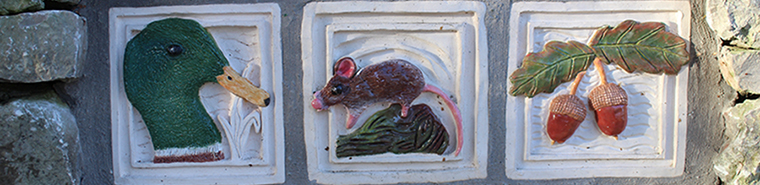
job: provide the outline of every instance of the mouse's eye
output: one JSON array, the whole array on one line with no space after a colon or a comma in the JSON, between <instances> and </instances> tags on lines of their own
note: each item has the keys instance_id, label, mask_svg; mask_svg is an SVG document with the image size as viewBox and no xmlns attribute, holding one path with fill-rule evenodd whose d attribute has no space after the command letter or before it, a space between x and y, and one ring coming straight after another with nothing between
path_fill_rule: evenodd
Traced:
<instances>
[{"instance_id":1,"label":"mouse's eye","mask_svg":"<svg viewBox=\"0 0 760 185\"><path fill-rule=\"evenodd\" d=\"M182 46L177 44L173 44L166 47L166 49L167 53L171 56L176 56L182 54L183 50Z\"/></svg>"},{"instance_id":2,"label":"mouse's eye","mask_svg":"<svg viewBox=\"0 0 760 185\"><path fill-rule=\"evenodd\" d=\"M331 93L334 95L338 95L342 94L344 90L344 86L342 84L338 84L338 85L332 87L331 89Z\"/></svg>"}]
</instances>

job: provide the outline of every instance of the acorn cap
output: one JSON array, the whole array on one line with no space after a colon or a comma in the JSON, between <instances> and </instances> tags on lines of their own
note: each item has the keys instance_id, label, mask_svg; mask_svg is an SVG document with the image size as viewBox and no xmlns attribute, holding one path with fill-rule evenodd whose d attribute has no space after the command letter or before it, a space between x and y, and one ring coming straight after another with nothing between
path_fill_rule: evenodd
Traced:
<instances>
[{"instance_id":1,"label":"acorn cap","mask_svg":"<svg viewBox=\"0 0 760 185\"><path fill-rule=\"evenodd\" d=\"M558 114L566 115L578 120L585 120L587 110L581 99L574 95L568 94L564 94L556 97L551 101L550 108L550 112Z\"/></svg>"},{"instance_id":2,"label":"acorn cap","mask_svg":"<svg viewBox=\"0 0 760 185\"><path fill-rule=\"evenodd\" d=\"M619 86L615 84L610 83L606 83L598 86L591 90L588 96L592 107L595 110L606 107L618 105L627 105L628 98L626 91Z\"/></svg>"}]
</instances>

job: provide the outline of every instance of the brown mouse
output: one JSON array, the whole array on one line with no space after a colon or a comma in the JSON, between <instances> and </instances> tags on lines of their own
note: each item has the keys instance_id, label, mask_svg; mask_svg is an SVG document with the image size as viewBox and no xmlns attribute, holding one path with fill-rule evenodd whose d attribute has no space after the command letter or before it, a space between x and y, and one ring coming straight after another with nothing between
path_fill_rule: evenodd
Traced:
<instances>
[{"instance_id":1,"label":"brown mouse","mask_svg":"<svg viewBox=\"0 0 760 185\"><path fill-rule=\"evenodd\" d=\"M399 103L402 107L401 116L406 117L411 106L412 101L418 97L422 92L431 92L443 98L451 111L456 121L456 125L457 145L455 155L458 155L462 146L462 133L461 115L455 103L442 91L438 88L434 86L426 84L421 70L406 60L395 59L384 61L380 63L367 66L361 70L357 70L356 62L350 57L343 57L334 64L333 71L334 76L330 79L324 88L314 94L314 99L311 103L312 107L319 111L328 109L331 105L343 104L346 108L349 114L346 124L347 129L353 127L359 116L369 105L380 102Z\"/></svg>"}]
</instances>

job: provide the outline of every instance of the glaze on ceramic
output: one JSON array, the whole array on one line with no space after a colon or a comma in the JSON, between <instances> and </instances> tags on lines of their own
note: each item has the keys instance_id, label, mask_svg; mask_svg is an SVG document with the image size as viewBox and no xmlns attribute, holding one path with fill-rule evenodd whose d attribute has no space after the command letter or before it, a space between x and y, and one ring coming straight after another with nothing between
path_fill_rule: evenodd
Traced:
<instances>
[{"instance_id":1,"label":"glaze on ceramic","mask_svg":"<svg viewBox=\"0 0 760 185\"><path fill-rule=\"evenodd\" d=\"M368 106L375 103L382 102L398 103L401 104L401 118L406 117L412 101L418 97L422 92L431 92L443 98L456 121L457 144L455 155L459 154L462 145L461 122L461 115L456 105L448 96L435 86L425 84L424 77L420 69L407 61L395 59L368 66L358 71L355 63L351 57L345 57L338 60L334 66L334 75L325 87L314 95L314 99L311 103L312 107L318 110L324 110L333 105L338 104L342 104L348 109L349 116L345 126L350 129L356 123L357 119Z\"/></svg>"}]
</instances>

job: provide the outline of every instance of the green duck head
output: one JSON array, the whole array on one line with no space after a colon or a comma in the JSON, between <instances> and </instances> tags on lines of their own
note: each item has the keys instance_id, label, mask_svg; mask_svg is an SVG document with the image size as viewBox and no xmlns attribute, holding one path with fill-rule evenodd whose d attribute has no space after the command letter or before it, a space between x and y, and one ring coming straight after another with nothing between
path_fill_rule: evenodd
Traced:
<instances>
[{"instance_id":1,"label":"green duck head","mask_svg":"<svg viewBox=\"0 0 760 185\"><path fill-rule=\"evenodd\" d=\"M199 90L202 85L209 82L219 83L234 94L243 98L248 101L261 107L269 105L269 94L265 91L255 87L246 79L242 77L231 68L227 60L209 32L196 21L176 18L168 18L151 23L127 43L124 58L124 82L126 95L132 105L139 111L150 133L155 149L203 147L219 143L221 139L220 133L200 101Z\"/></svg>"},{"instance_id":2,"label":"green duck head","mask_svg":"<svg viewBox=\"0 0 760 185\"><path fill-rule=\"evenodd\" d=\"M128 76L126 67L135 67L140 76L134 78L152 78L152 82L169 81L179 84L198 86L208 82L217 82L235 94L260 107L266 107L269 103L269 96L267 92L253 86L247 79L243 78L230 67L227 60L209 32L198 23L192 20L175 18L168 18L151 23L128 43L125 55L125 78Z\"/></svg>"}]
</instances>

